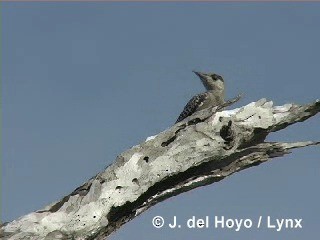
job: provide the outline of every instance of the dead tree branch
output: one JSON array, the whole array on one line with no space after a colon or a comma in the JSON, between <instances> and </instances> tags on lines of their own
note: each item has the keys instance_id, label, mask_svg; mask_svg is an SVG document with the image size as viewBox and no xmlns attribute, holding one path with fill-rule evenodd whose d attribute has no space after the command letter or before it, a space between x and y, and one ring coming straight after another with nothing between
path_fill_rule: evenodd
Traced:
<instances>
[{"instance_id":1,"label":"dead tree branch","mask_svg":"<svg viewBox=\"0 0 320 240\"><path fill-rule=\"evenodd\" d=\"M239 97L222 106L201 111L155 136L149 138L139 145L135 146L119 155L113 164L59 201L51 204L43 209L29 214L1 226L1 239L8 239L104 239L124 224L154 205L173 196L195 188L217 182L232 174L247 168L258 165L273 158L282 156L289 153L291 149L320 144L312 141L290 143L272 142L266 142L265 138L272 132L278 131L297 122L301 122L317 114L320 110L320 101L305 105L288 104L274 107L272 102L264 99L249 104L241 108L230 110L218 111L238 100Z\"/></svg>"}]
</instances>

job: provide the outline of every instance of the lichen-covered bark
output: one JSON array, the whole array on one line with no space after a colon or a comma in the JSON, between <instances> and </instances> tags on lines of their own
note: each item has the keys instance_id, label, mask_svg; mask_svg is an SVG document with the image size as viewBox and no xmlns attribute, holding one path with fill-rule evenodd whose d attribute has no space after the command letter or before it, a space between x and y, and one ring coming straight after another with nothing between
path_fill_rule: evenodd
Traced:
<instances>
[{"instance_id":1,"label":"lichen-covered bark","mask_svg":"<svg viewBox=\"0 0 320 240\"><path fill-rule=\"evenodd\" d=\"M303 121L316 114L320 111L320 101L304 106L290 104L274 107L272 103L262 99L237 109L220 111L223 106L201 111L155 136L149 138L139 145L135 146L119 155L113 164L62 199L44 208L1 226L1 239L103 239L124 224L157 203L170 197L195 188L217 182L234 173L247 168L258 165L272 158L282 156L292 149L306 146L319 144L319 142L307 142L287 143L265 142L265 138L269 133L280 130L299 121Z\"/></svg>"}]
</instances>

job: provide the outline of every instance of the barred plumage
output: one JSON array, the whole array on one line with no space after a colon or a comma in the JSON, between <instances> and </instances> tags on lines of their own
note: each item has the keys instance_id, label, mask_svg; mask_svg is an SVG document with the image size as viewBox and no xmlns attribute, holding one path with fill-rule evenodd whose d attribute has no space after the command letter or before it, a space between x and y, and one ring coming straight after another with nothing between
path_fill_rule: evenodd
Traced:
<instances>
[{"instance_id":1,"label":"barred plumage","mask_svg":"<svg viewBox=\"0 0 320 240\"><path fill-rule=\"evenodd\" d=\"M181 121L187 117L192 115L195 112L209 107L213 107L223 103L224 101L224 82L223 78L219 75L212 73L207 73L209 74L197 72L193 71L201 80L203 84L207 90L207 92L201 93L197 95L190 99L179 116L176 122L177 123Z\"/></svg>"},{"instance_id":2,"label":"barred plumage","mask_svg":"<svg viewBox=\"0 0 320 240\"><path fill-rule=\"evenodd\" d=\"M197 109L202 106L207 96L206 95L208 94L204 93L201 93L191 98L184 108L183 110L176 121L176 123L181 121L187 117L191 115L195 112L197 111Z\"/></svg>"}]
</instances>

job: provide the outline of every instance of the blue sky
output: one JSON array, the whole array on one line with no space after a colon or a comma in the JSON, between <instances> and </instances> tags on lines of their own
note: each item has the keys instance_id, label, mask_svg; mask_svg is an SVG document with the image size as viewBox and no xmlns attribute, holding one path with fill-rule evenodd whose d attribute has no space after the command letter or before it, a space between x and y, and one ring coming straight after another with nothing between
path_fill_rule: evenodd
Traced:
<instances>
[{"instance_id":1,"label":"blue sky","mask_svg":"<svg viewBox=\"0 0 320 240\"><path fill-rule=\"evenodd\" d=\"M232 97L241 92L246 96L237 106L265 97L280 105L288 102L307 103L319 98L320 34L319 30L320 14L319 3L87 3L2 3L2 111L3 115L2 138L2 220L8 221L40 208L64 196L112 162L118 154L145 139L171 126L190 97L205 90L191 70L212 71L224 76L227 86L227 96ZM221 182L180 195L159 204L126 225L114 235L111 239L163 239L164 233L167 239L265 239L275 238L288 239L315 238L318 234L320 205L319 182L320 170L319 147L296 150L293 154L239 173ZM219 215L234 218L248 218L257 219L260 215L278 218L303 218L303 228L299 230L286 230L279 232L268 229L252 229L240 231L211 229L203 230L153 229L151 219L158 214L170 219L174 215L183 220L193 216ZM279 141L320 140L319 115L306 122L292 126L280 133L273 134L268 140Z\"/></svg>"}]
</instances>

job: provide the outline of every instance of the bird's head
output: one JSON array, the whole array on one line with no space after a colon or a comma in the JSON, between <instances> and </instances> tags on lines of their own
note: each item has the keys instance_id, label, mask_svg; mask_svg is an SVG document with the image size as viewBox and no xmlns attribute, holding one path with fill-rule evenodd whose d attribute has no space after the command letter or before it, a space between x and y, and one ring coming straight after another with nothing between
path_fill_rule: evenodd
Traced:
<instances>
[{"instance_id":1,"label":"bird's head","mask_svg":"<svg viewBox=\"0 0 320 240\"><path fill-rule=\"evenodd\" d=\"M206 89L210 91L211 90L217 90L224 91L224 79L220 75L213 73L202 73L197 71L193 71L201 80Z\"/></svg>"}]
</instances>

